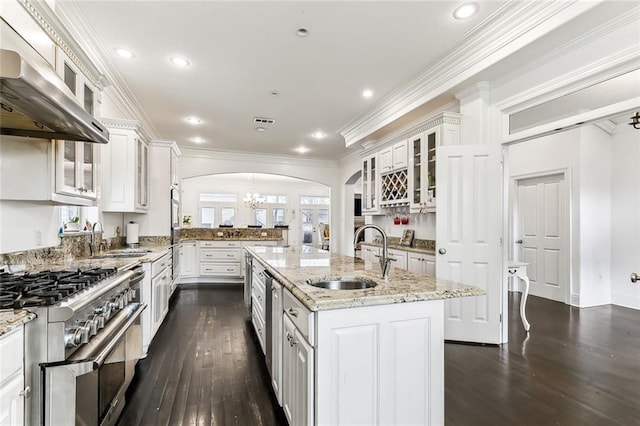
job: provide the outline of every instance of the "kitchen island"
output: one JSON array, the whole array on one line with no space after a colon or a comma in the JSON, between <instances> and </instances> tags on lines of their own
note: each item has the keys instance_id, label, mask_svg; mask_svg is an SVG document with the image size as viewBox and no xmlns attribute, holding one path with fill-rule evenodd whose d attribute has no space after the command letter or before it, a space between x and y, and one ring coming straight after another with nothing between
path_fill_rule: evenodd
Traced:
<instances>
[{"instance_id":1,"label":"kitchen island","mask_svg":"<svg viewBox=\"0 0 640 426\"><path fill-rule=\"evenodd\" d=\"M247 247L248 259L253 270L252 279L247 291L251 291L251 318L259 340L265 351L275 393L291 425L389 424L444 424L444 342L443 319L444 299L480 295L485 293L476 287L393 269L387 281L382 279L379 264L303 246L299 247ZM352 278L377 284L371 288L355 290L330 290L309 285L316 280Z\"/></svg>"}]
</instances>

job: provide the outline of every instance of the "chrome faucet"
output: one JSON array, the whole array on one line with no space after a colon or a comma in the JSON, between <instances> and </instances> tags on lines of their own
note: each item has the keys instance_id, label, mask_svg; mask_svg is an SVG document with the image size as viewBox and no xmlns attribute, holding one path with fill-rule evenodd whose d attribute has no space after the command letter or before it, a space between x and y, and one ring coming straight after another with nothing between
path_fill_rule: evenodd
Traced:
<instances>
[{"instance_id":1,"label":"chrome faucet","mask_svg":"<svg viewBox=\"0 0 640 426\"><path fill-rule=\"evenodd\" d=\"M96 225L99 225L100 231L101 233L104 232L103 226L100 222L96 221L93 225L91 229L90 251L90 255L93 256L95 255L97 251L96 248L99 247L96 243Z\"/></svg>"},{"instance_id":2,"label":"chrome faucet","mask_svg":"<svg viewBox=\"0 0 640 426\"><path fill-rule=\"evenodd\" d=\"M379 259L380 266L382 271L382 279L388 279L388 277L390 266L390 262L396 260L388 256L387 236L384 230L380 227L376 225L372 224L367 224L355 230L354 239L354 245L357 244L358 238L361 232L368 228L371 228L376 230L381 234L383 247L382 248L382 255L376 255Z\"/></svg>"}]
</instances>

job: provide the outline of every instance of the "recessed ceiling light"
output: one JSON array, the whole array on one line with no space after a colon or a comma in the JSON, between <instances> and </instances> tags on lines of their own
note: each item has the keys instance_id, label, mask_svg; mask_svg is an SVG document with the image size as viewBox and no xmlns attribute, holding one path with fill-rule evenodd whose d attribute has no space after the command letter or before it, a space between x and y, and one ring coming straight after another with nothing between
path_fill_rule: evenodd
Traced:
<instances>
[{"instance_id":1,"label":"recessed ceiling light","mask_svg":"<svg viewBox=\"0 0 640 426\"><path fill-rule=\"evenodd\" d=\"M193 116L188 116L190 117L185 118L185 121L190 124L195 125L197 125L201 123L203 121L197 117Z\"/></svg>"},{"instance_id":2,"label":"recessed ceiling light","mask_svg":"<svg viewBox=\"0 0 640 426\"><path fill-rule=\"evenodd\" d=\"M321 139L327 136L326 135L326 134L321 131L317 131L313 133L312 136L317 139Z\"/></svg>"},{"instance_id":3,"label":"recessed ceiling light","mask_svg":"<svg viewBox=\"0 0 640 426\"><path fill-rule=\"evenodd\" d=\"M120 57L127 58L127 59L130 58L134 57L134 53L129 50L124 48L115 48L114 50Z\"/></svg>"},{"instance_id":4,"label":"recessed ceiling light","mask_svg":"<svg viewBox=\"0 0 640 426\"><path fill-rule=\"evenodd\" d=\"M296 34L300 37L304 37L308 36L309 32L308 29L304 28L299 28L296 32Z\"/></svg>"},{"instance_id":5,"label":"recessed ceiling light","mask_svg":"<svg viewBox=\"0 0 640 426\"><path fill-rule=\"evenodd\" d=\"M466 19L476 14L479 8L478 3L465 3L454 10L453 15L454 19Z\"/></svg>"},{"instance_id":6,"label":"recessed ceiling light","mask_svg":"<svg viewBox=\"0 0 640 426\"><path fill-rule=\"evenodd\" d=\"M186 67L190 65L190 63L186 58L175 56L177 57L171 57L170 60L173 65L180 67Z\"/></svg>"},{"instance_id":7,"label":"recessed ceiling light","mask_svg":"<svg viewBox=\"0 0 640 426\"><path fill-rule=\"evenodd\" d=\"M205 142L205 140L203 138L199 137L195 137L191 139L194 143L196 143L200 144Z\"/></svg>"},{"instance_id":8,"label":"recessed ceiling light","mask_svg":"<svg viewBox=\"0 0 640 426\"><path fill-rule=\"evenodd\" d=\"M363 97L367 98L371 98L373 95L373 91L369 89L365 89L362 94Z\"/></svg>"},{"instance_id":9,"label":"recessed ceiling light","mask_svg":"<svg viewBox=\"0 0 640 426\"><path fill-rule=\"evenodd\" d=\"M303 154L309 151L309 149L303 146L299 146L301 147L295 148L295 151L301 154Z\"/></svg>"},{"instance_id":10,"label":"recessed ceiling light","mask_svg":"<svg viewBox=\"0 0 640 426\"><path fill-rule=\"evenodd\" d=\"M266 130L265 127L259 126L254 129L259 132L264 132Z\"/></svg>"}]
</instances>

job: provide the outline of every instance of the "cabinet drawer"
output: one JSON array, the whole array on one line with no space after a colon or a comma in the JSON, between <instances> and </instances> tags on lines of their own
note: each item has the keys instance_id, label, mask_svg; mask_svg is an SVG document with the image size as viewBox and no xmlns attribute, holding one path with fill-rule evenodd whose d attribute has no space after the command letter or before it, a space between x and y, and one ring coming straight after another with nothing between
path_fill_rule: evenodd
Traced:
<instances>
[{"instance_id":1,"label":"cabinet drawer","mask_svg":"<svg viewBox=\"0 0 640 426\"><path fill-rule=\"evenodd\" d=\"M296 327L309 343L314 347L314 313L307 308L294 296L287 290L285 289L283 297L283 304L284 312L289 319L294 323Z\"/></svg>"},{"instance_id":2,"label":"cabinet drawer","mask_svg":"<svg viewBox=\"0 0 640 426\"><path fill-rule=\"evenodd\" d=\"M265 353L265 345L266 335L265 324L264 320L256 310L252 310L252 323L259 341L262 352Z\"/></svg>"},{"instance_id":3,"label":"cabinet drawer","mask_svg":"<svg viewBox=\"0 0 640 426\"><path fill-rule=\"evenodd\" d=\"M265 287L255 286L256 285L252 286L252 296L254 300L253 303L257 303L261 307L262 313L263 317L264 316L265 306Z\"/></svg>"},{"instance_id":4,"label":"cabinet drawer","mask_svg":"<svg viewBox=\"0 0 640 426\"><path fill-rule=\"evenodd\" d=\"M21 370L23 359L23 329L21 326L16 328L6 335L0 337L0 365L0 381Z\"/></svg>"},{"instance_id":5,"label":"cabinet drawer","mask_svg":"<svg viewBox=\"0 0 640 426\"><path fill-rule=\"evenodd\" d=\"M203 248L239 248L243 245L241 241L200 241L200 247Z\"/></svg>"},{"instance_id":6,"label":"cabinet drawer","mask_svg":"<svg viewBox=\"0 0 640 426\"><path fill-rule=\"evenodd\" d=\"M169 252L159 259L153 262L152 265L151 269L152 273L152 277L156 276L165 269L171 265L171 261Z\"/></svg>"},{"instance_id":7,"label":"cabinet drawer","mask_svg":"<svg viewBox=\"0 0 640 426\"><path fill-rule=\"evenodd\" d=\"M240 263L200 263L200 275L205 276L209 275L224 276L240 276Z\"/></svg>"},{"instance_id":8,"label":"cabinet drawer","mask_svg":"<svg viewBox=\"0 0 640 426\"><path fill-rule=\"evenodd\" d=\"M215 249L212 248L208 249L201 249L200 254L200 259L210 261L222 261L233 262L241 260L241 255L240 250L234 249Z\"/></svg>"}]
</instances>

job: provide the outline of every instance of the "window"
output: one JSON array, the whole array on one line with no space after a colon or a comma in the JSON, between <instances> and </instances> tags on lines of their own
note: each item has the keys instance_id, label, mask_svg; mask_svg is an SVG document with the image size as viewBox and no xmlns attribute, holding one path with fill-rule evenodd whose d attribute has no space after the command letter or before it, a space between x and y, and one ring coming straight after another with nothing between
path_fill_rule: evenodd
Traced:
<instances>
[{"instance_id":1,"label":"window","mask_svg":"<svg viewBox=\"0 0 640 426\"><path fill-rule=\"evenodd\" d=\"M301 204L312 205L329 205L330 203L330 199L329 197L319 196L301 196L300 198L300 202Z\"/></svg>"},{"instance_id":2,"label":"window","mask_svg":"<svg viewBox=\"0 0 640 426\"><path fill-rule=\"evenodd\" d=\"M235 208L233 207L222 207L221 210L221 224L227 226L234 226L235 218Z\"/></svg>"},{"instance_id":3,"label":"window","mask_svg":"<svg viewBox=\"0 0 640 426\"><path fill-rule=\"evenodd\" d=\"M215 226L215 207L201 207L201 214L200 227L211 228Z\"/></svg>"},{"instance_id":4,"label":"window","mask_svg":"<svg viewBox=\"0 0 640 426\"><path fill-rule=\"evenodd\" d=\"M284 225L285 215L285 209L283 208L273 208L272 211L272 225Z\"/></svg>"},{"instance_id":5,"label":"window","mask_svg":"<svg viewBox=\"0 0 640 426\"><path fill-rule=\"evenodd\" d=\"M267 226L267 209L263 208L258 208L260 209L254 209L254 224L257 225L265 227Z\"/></svg>"},{"instance_id":6,"label":"window","mask_svg":"<svg viewBox=\"0 0 640 426\"><path fill-rule=\"evenodd\" d=\"M200 193L200 201L203 202L231 203L236 203L237 199L237 194L229 194L207 193Z\"/></svg>"},{"instance_id":7,"label":"window","mask_svg":"<svg viewBox=\"0 0 640 426\"><path fill-rule=\"evenodd\" d=\"M199 193L200 207L200 227L214 228L221 225L228 226L235 226L235 210L237 198L237 194L217 193Z\"/></svg>"}]
</instances>

